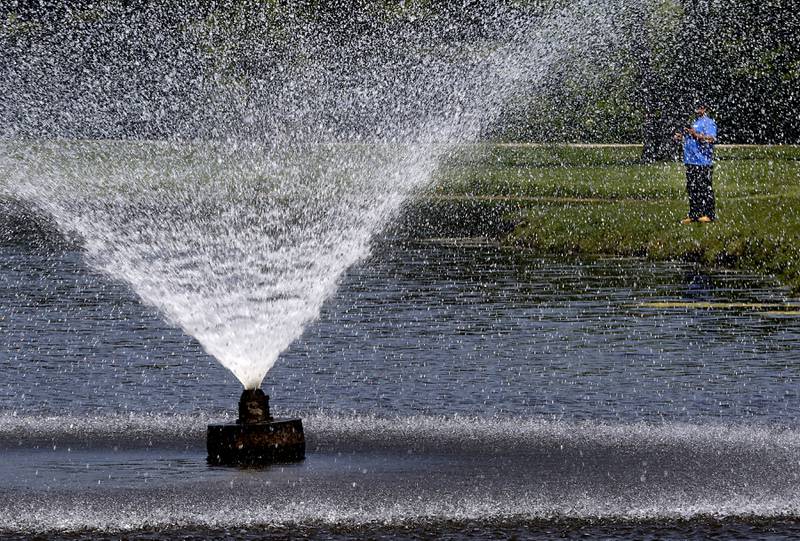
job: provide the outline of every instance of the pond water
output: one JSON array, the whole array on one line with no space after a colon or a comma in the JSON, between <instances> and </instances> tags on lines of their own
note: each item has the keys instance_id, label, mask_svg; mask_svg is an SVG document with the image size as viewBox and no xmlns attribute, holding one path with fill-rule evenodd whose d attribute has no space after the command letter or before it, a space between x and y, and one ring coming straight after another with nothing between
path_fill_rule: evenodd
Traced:
<instances>
[{"instance_id":1,"label":"pond water","mask_svg":"<svg viewBox=\"0 0 800 541\"><path fill-rule=\"evenodd\" d=\"M146 537L281 536L295 530L322 539L353 536L547 537L555 533L624 538L726 535L792 537L800 507L800 404L797 393L800 303L770 278L677 264L630 259L542 259L518 250L475 241L382 239L370 259L348 273L321 316L281 358L264 382L275 414L303 416L310 450L305 463L255 470L212 468L205 464L205 424L231 418L242 386L194 341L143 304L124 285L88 269L75 245L33 231L7 236L0 249L0 529L11 536L43 531L65 537L123 531Z\"/></svg>"},{"instance_id":2,"label":"pond water","mask_svg":"<svg viewBox=\"0 0 800 541\"><path fill-rule=\"evenodd\" d=\"M620 259L561 260L534 258L523 251L476 243L387 241L377 247L371 260L350 272L315 324L286 352L264 382L278 411L390 415L502 415L600 421L764 422L795 425L800 413L796 381L800 371L795 350L800 336L799 304L772 280L731 272L702 270L695 266ZM0 247L0 361L4 376L0 389L0 409L26 414L202 413L212 415L232 412L241 386L191 339L138 301L125 285L88 270L77 250L34 248L22 243Z\"/></svg>"}]
</instances>

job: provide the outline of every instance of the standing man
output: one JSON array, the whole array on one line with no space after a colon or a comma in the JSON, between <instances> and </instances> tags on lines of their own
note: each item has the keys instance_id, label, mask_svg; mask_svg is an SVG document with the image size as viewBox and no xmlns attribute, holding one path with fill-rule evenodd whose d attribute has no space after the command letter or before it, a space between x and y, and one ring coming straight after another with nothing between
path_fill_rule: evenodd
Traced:
<instances>
[{"instance_id":1,"label":"standing man","mask_svg":"<svg viewBox=\"0 0 800 541\"><path fill-rule=\"evenodd\" d=\"M716 123L707 114L707 105L703 102L699 102L696 108L697 117L691 126L675 134L675 141L683 141L684 161L686 170L687 188L689 199L689 212L687 217L681 221L682 225L694 222L707 223L715 221L715 201L712 183L713 161L713 151L717 133Z\"/></svg>"}]
</instances>

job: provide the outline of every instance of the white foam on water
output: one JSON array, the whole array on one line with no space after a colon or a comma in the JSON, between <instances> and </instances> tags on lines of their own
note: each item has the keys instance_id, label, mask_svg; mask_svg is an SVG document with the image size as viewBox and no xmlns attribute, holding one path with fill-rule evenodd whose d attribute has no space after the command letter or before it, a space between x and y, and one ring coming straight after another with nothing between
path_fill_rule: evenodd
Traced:
<instances>
[{"instance_id":1,"label":"white foam on water","mask_svg":"<svg viewBox=\"0 0 800 541\"><path fill-rule=\"evenodd\" d=\"M594 486L552 487L531 487L529 491L507 490L490 495L474 486L444 485L440 491L400 489L381 485L372 488L368 479L360 483L341 478L335 491L328 485L314 492L298 489L292 491L273 486L258 488L235 482L228 490L211 489L197 485L148 490L60 492L5 494L0 503L0 532L28 533L67 532L125 532L144 530L197 529L252 529L298 527L359 527L372 525L406 527L475 521L520 523L526 521L564 521L577 520L597 522L678 521L698 519L734 520L797 519L800 509L800 495L797 490L783 490L779 494L737 493L730 491L707 491L706 496L686 497L677 486L671 494L652 494L647 491L614 487L607 492L597 491Z\"/></svg>"},{"instance_id":2,"label":"white foam on water","mask_svg":"<svg viewBox=\"0 0 800 541\"><path fill-rule=\"evenodd\" d=\"M569 422L526 418L406 417L346 416L321 413L303 415L310 448L305 463L254 470L207 467L201 447L207 416L135 415L28 417L5 413L0 416L0 439L15 467L2 469L2 475L19 475L19 470L33 470L48 488L4 480L0 498L0 532L118 532L148 529L335 527L436 525L462 521L517 522L529 520L660 521L703 519L755 519L796 518L800 510L800 430L770 426ZM116 446L113 453L68 446L77 441ZM180 447L161 457L158 452L172 441ZM41 446L34 456L24 450L31 445ZM135 450L144 441L150 450Z\"/></svg>"},{"instance_id":3,"label":"white foam on water","mask_svg":"<svg viewBox=\"0 0 800 541\"><path fill-rule=\"evenodd\" d=\"M346 415L323 412L294 412L303 419L308 439L323 451L333 449L367 453L395 449L423 449L432 454L517 452L541 444L605 446L610 447L649 447L668 446L705 451L723 448L743 453L778 452L800 455L800 429L786 427L741 424L643 423L622 423L562 421L530 417L409 416L390 417L367 414ZM99 414L34 416L0 411L0 443L23 448L42 443L76 441L100 445L113 442L121 446L139 441L171 442L204 446L206 426L210 423L232 421L232 417L204 413L191 415L157 413Z\"/></svg>"}]
</instances>

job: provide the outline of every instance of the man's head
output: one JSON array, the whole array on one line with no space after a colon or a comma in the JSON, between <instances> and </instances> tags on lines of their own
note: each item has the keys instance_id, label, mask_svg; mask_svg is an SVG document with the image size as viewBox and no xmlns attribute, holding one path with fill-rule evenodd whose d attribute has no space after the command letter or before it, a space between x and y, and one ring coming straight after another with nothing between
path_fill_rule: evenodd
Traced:
<instances>
[{"instance_id":1,"label":"man's head","mask_svg":"<svg viewBox=\"0 0 800 541\"><path fill-rule=\"evenodd\" d=\"M707 112L708 110L708 106L706 102L702 100L700 100L695 103L695 112L698 117L704 116Z\"/></svg>"}]
</instances>

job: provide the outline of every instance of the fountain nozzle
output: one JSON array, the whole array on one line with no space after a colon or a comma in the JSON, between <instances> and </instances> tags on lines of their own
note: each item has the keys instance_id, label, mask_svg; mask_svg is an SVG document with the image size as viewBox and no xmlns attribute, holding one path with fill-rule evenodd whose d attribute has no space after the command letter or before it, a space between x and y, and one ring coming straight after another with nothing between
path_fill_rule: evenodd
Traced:
<instances>
[{"instance_id":1,"label":"fountain nozzle","mask_svg":"<svg viewBox=\"0 0 800 541\"><path fill-rule=\"evenodd\" d=\"M273 421L269 408L269 396L264 393L260 388L256 389L245 389L240 397L238 409L239 411L239 416L237 420L237 424L248 424L262 422L269 422Z\"/></svg>"}]
</instances>

